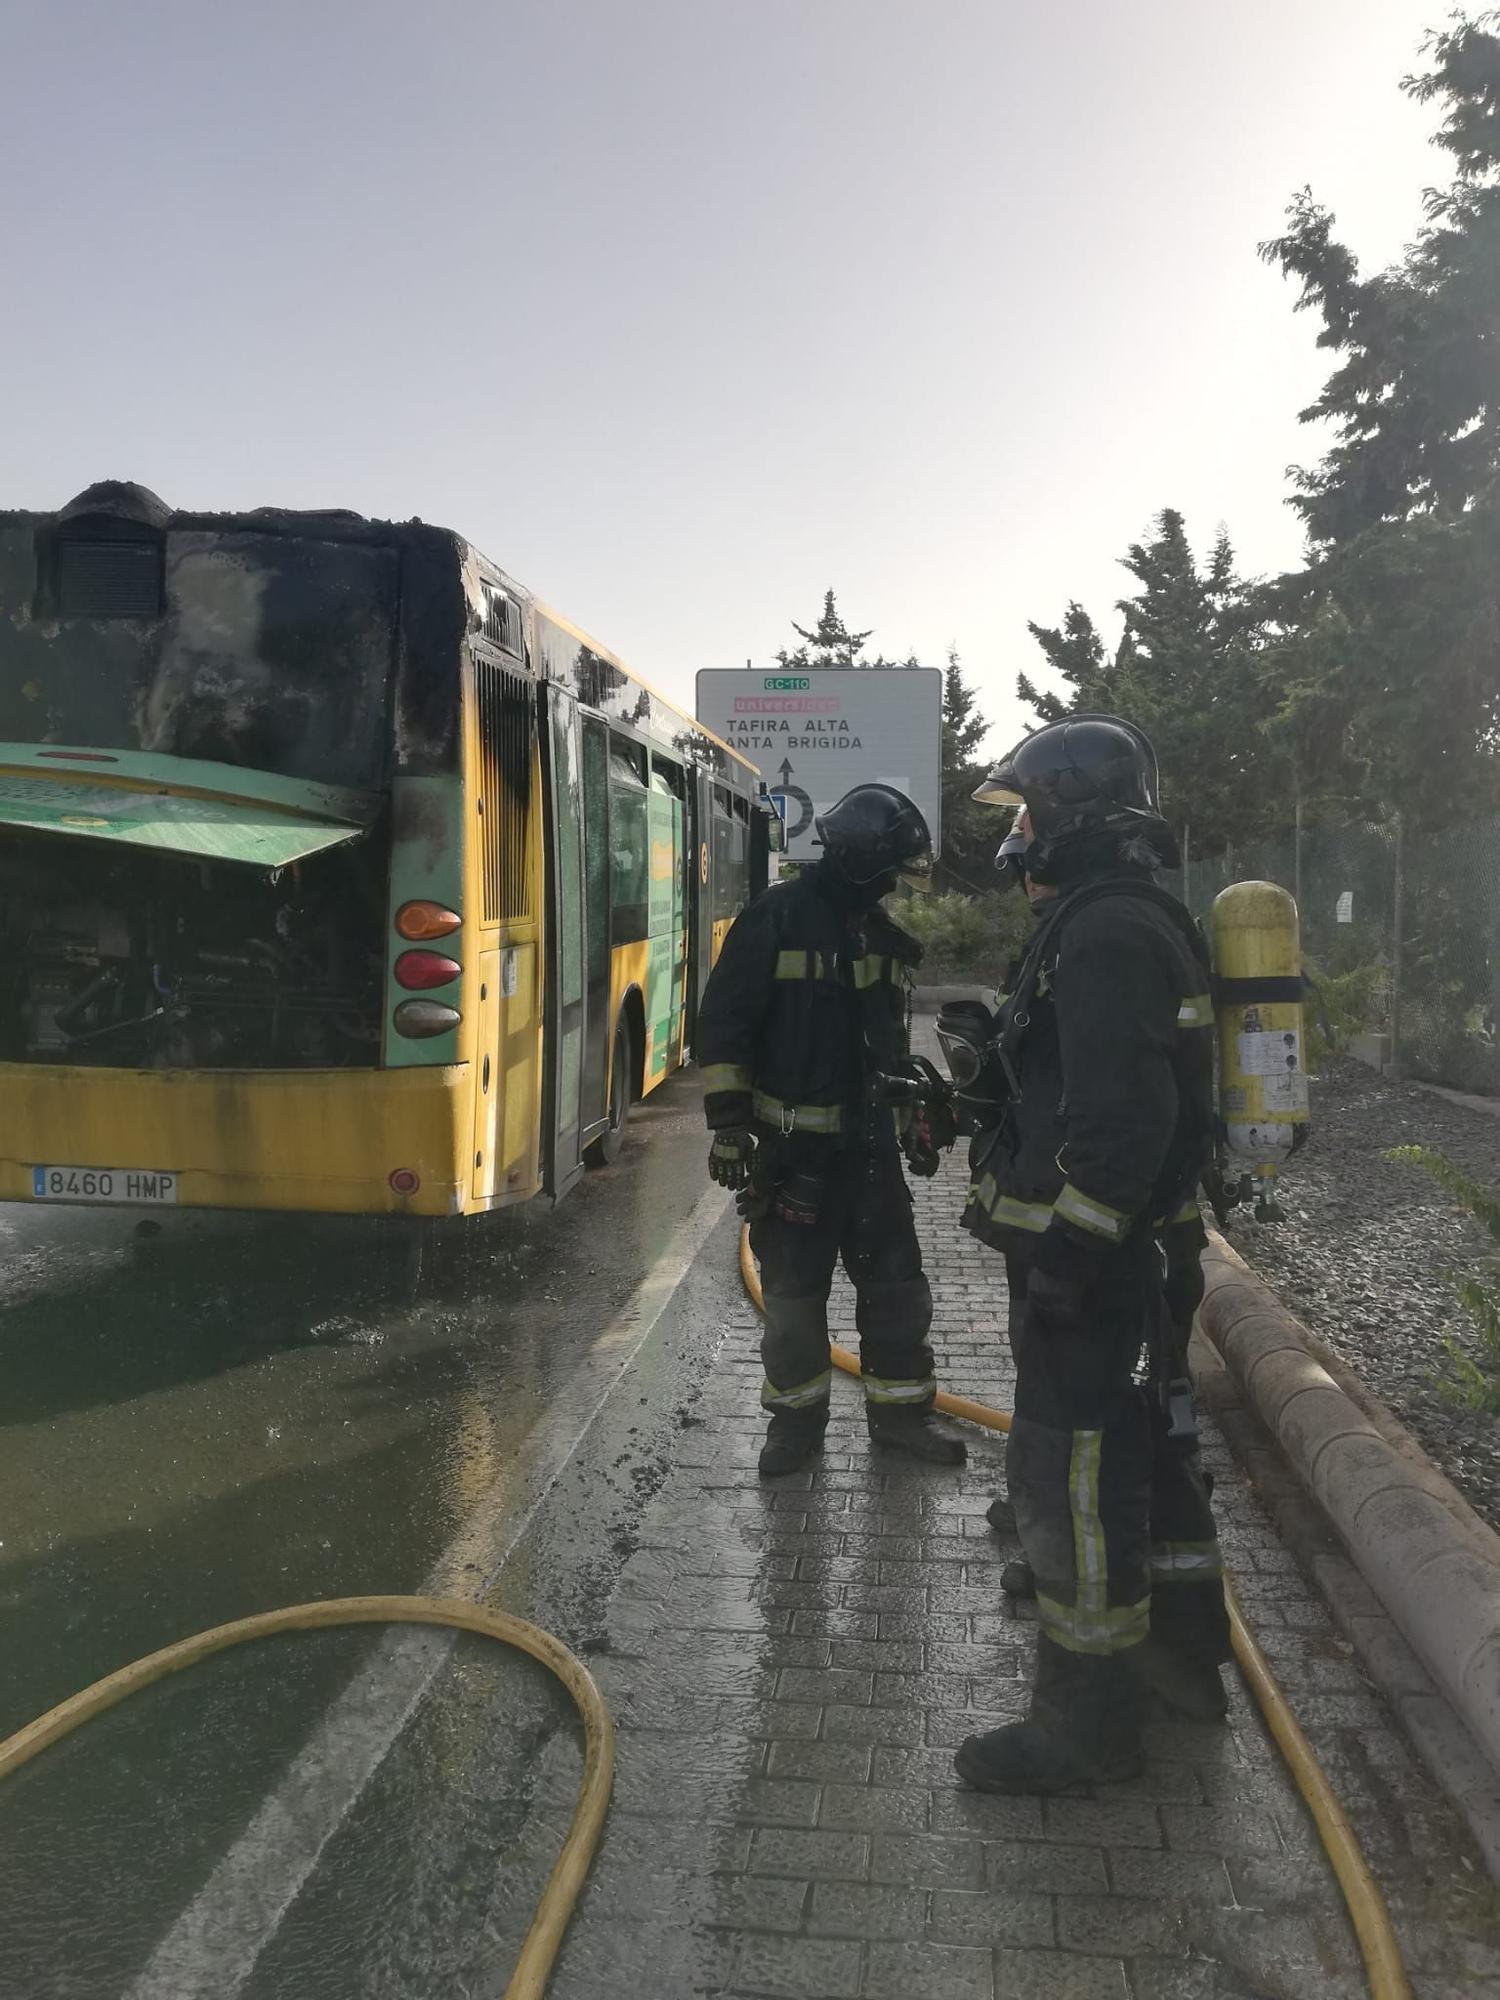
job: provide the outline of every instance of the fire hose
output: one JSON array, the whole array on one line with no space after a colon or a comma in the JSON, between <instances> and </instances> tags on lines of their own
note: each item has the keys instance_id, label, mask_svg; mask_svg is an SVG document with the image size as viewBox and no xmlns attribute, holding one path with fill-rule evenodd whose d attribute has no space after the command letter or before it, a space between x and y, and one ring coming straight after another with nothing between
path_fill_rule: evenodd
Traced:
<instances>
[{"instance_id":1,"label":"fire hose","mask_svg":"<svg viewBox=\"0 0 1500 2000\"><path fill-rule=\"evenodd\" d=\"M437 1625L474 1633L525 1652L549 1669L569 1690L582 1718L585 1736L583 1777L572 1820L506 1989L505 2000L541 2000L603 1831L613 1780L613 1724L597 1685L583 1664L555 1637L522 1619L461 1600L394 1595L323 1600L274 1610L211 1628L137 1660L83 1689L0 1743L0 1781L103 1712L172 1674L235 1647L287 1632L390 1623ZM1225 1590L1236 1659L1309 1810L1342 1892L1362 1955L1372 2000L1411 2000L1411 1990L1387 1907L1358 1843L1357 1837L1248 1624L1228 1575ZM935 1406L944 1413L1002 1433L1010 1428L1009 1413L941 1391ZM746 1228L741 1233L738 1263L746 1290L758 1311L765 1311L759 1275ZM843 1372L858 1377L859 1360L847 1350L834 1345L830 1357Z\"/></svg>"},{"instance_id":2,"label":"fire hose","mask_svg":"<svg viewBox=\"0 0 1500 2000\"><path fill-rule=\"evenodd\" d=\"M601 1836L613 1781L613 1724L598 1687L584 1665L555 1637L522 1619L461 1600L393 1595L322 1600L270 1611L206 1630L137 1660L74 1695L0 1743L0 1781L76 1729L150 1685L218 1653L274 1635L357 1625L398 1623L443 1626L474 1633L528 1653L551 1671L569 1690L582 1717L585 1734L584 1775L569 1829L524 1941L504 2000L540 2000Z\"/></svg>"}]
</instances>

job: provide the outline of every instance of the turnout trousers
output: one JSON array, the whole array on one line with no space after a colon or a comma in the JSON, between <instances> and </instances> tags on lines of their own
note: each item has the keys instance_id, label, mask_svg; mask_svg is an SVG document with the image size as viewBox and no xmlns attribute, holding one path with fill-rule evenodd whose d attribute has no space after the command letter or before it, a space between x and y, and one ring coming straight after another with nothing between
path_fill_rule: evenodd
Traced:
<instances>
[{"instance_id":1,"label":"turnout trousers","mask_svg":"<svg viewBox=\"0 0 1500 2000\"><path fill-rule=\"evenodd\" d=\"M864 1388L868 1404L929 1408L935 1396L934 1357L927 1339L934 1308L914 1223L912 1201L898 1152L893 1144L830 1153L815 1176L797 1175L800 1190L814 1177L819 1182L815 1221L789 1221L776 1211L774 1193L769 1211L751 1223L751 1246L759 1261L765 1308L761 1353L765 1377L761 1399L767 1411L805 1412L810 1426L826 1423L831 1384L827 1306L834 1273L840 1258L854 1286Z\"/></svg>"},{"instance_id":2,"label":"turnout trousers","mask_svg":"<svg viewBox=\"0 0 1500 2000\"><path fill-rule=\"evenodd\" d=\"M1142 1349L1152 1331L1172 1339L1184 1374L1188 1332L1201 1294L1201 1224L1163 1232L1166 1264L1154 1238L1136 1238L1093 1266L1078 1327L1036 1323L1025 1302L1029 1258L1024 1248L1007 1252L1012 1348L1017 1370L1016 1408L1007 1450L1007 1483L1025 1555L1035 1574L1039 1622L1047 1636L1071 1652L1122 1653L1151 1635L1197 1660L1216 1663L1230 1657L1222 1562L1195 1436L1173 1437L1164 1402L1134 1379Z\"/></svg>"}]
</instances>

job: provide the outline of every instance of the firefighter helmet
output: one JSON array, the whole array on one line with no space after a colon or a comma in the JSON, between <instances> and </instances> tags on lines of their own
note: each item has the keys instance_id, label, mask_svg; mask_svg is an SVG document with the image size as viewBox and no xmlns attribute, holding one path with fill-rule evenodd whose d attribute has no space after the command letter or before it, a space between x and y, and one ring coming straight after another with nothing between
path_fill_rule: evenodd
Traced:
<instances>
[{"instance_id":1,"label":"firefighter helmet","mask_svg":"<svg viewBox=\"0 0 1500 2000\"><path fill-rule=\"evenodd\" d=\"M1080 713L1050 724L1023 738L992 771L973 796L983 803L1023 805L1029 813L1033 839L1024 853L1026 871L1036 879L1048 879L1066 857L1101 836L1141 836L1164 865L1176 865L1175 843L1160 810L1158 760L1149 739L1135 725L1113 716Z\"/></svg>"},{"instance_id":2,"label":"firefighter helmet","mask_svg":"<svg viewBox=\"0 0 1500 2000\"><path fill-rule=\"evenodd\" d=\"M856 786L815 820L815 830L831 863L850 883L866 889L885 877L901 877L915 887L926 887L933 868L932 838L924 817L912 800L893 786L875 783Z\"/></svg>"}]
</instances>

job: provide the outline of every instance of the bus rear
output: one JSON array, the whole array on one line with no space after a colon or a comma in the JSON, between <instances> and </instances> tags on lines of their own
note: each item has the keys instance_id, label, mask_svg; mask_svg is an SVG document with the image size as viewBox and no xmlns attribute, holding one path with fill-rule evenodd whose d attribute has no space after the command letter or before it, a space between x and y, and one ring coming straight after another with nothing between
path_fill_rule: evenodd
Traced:
<instances>
[{"instance_id":1,"label":"bus rear","mask_svg":"<svg viewBox=\"0 0 1500 2000\"><path fill-rule=\"evenodd\" d=\"M184 516L139 487L94 487L57 515L0 514L0 1199L447 1213L464 1206L472 1135L461 1024L460 989L404 995L392 985L402 895L442 907L461 880L457 691L465 612L455 541L438 530L384 527L343 515ZM398 1034L392 1017L409 997L418 1033Z\"/></svg>"}]
</instances>

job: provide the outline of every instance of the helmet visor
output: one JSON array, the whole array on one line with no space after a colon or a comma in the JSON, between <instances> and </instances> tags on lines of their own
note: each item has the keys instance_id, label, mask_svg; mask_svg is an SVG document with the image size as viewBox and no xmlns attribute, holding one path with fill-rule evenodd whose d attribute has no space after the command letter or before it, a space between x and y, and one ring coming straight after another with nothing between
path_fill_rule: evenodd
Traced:
<instances>
[{"instance_id":1,"label":"helmet visor","mask_svg":"<svg viewBox=\"0 0 1500 2000\"><path fill-rule=\"evenodd\" d=\"M931 894L933 889L933 858L929 849L903 861L899 870L899 879L910 889L921 894Z\"/></svg>"},{"instance_id":2,"label":"helmet visor","mask_svg":"<svg viewBox=\"0 0 1500 2000\"><path fill-rule=\"evenodd\" d=\"M986 777L971 795L974 801L988 805L1019 807L1025 805L1025 799L1015 782L1013 773L1009 767L1002 767Z\"/></svg>"}]
</instances>

